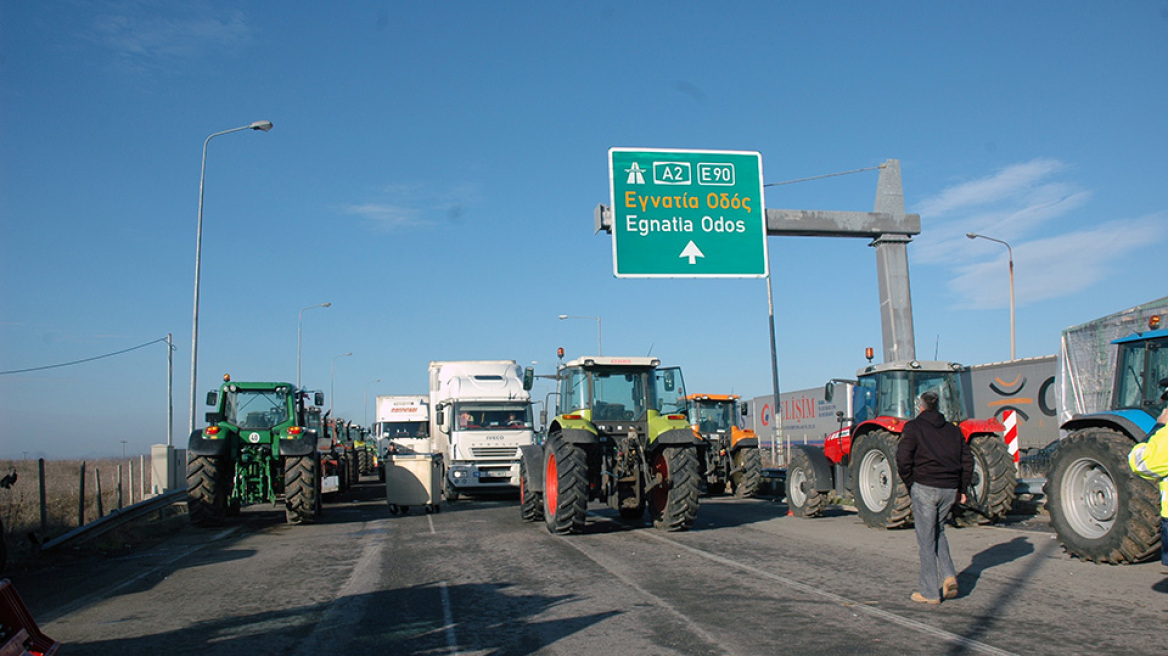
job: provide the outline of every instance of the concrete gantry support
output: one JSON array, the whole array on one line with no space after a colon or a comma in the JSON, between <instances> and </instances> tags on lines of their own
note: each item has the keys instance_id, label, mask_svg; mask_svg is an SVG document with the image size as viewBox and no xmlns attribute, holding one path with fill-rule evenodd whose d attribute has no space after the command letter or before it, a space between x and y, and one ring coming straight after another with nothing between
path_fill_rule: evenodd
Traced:
<instances>
[{"instance_id":1,"label":"concrete gantry support","mask_svg":"<svg viewBox=\"0 0 1168 656\"><path fill-rule=\"evenodd\" d=\"M874 212L868 213L858 212L766 209L768 236L803 236L871 238L870 246L876 248L884 357L884 361L915 360L915 346L907 252L907 245L921 230L919 214L905 214L899 160L889 159L880 168Z\"/></svg>"}]
</instances>

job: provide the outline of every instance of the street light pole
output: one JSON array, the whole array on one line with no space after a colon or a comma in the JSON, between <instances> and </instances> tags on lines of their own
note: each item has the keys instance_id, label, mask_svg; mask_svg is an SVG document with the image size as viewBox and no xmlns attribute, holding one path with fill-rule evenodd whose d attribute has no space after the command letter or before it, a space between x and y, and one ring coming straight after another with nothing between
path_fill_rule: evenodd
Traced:
<instances>
[{"instance_id":1,"label":"street light pole","mask_svg":"<svg viewBox=\"0 0 1168 656\"><path fill-rule=\"evenodd\" d=\"M330 417L332 415L334 404L333 400L334 396L335 382L335 362L338 358L352 356L352 351L344 354L338 355L333 357L330 364L330 387L329 410ZM331 417L335 420L335 416Z\"/></svg>"},{"instance_id":2,"label":"street light pole","mask_svg":"<svg viewBox=\"0 0 1168 656\"><path fill-rule=\"evenodd\" d=\"M317 308L327 308L331 306L331 302L326 302L320 304L303 308L299 311L298 322L297 362L297 372L296 387L298 391L301 387L301 365L302 321L303 313L307 310Z\"/></svg>"},{"instance_id":3,"label":"street light pole","mask_svg":"<svg viewBox=\"0 0 1168 656\"><path fill-rule=\"evenodd\" d=\"M1009 271L1010 293L1010 354L1011 360L1016 360L1015 319L1015 300L1014 277L1014 263L1012 255L1012 248L1006 241L971 232L966 235L971 240L978 238L984 239L1004 245L1008 251Z\"/></svg>"},{"instance_id":4,"label":"street light pole","mask_svg":"<svg viewBox=\"0 0 1168 656\"><path fill-rule=\"evenodd\" d=\"M366 383L364 393L364 404L363 425L367 427L369 426L367 417L368 413L367 411L368 391L369 385L381 382L381 379L377 379Z\"/></svg>"},{"instance_id":5,"label":"street light pole","mask_svg":"<svg viewBox=\"0 0 1168 656\"><path fill-rule=\"evenodd\" d=\"M570 318L581 319L589 319L597 321L598 343L598 351L597 355L602 355L601 317L583 316L562 314L557 317L561 320L565 320Z\"/></svg>"},{"instance_id":6,"label":"street light pole","mask_svg":"<svg viewBox=\"0 0 1168 656\"><path fill-rule=\"evenodd\" d=\"M202 160L199 189L198 216L197 225L193 313L192 324L191 372L190 391L191 395L190 402L189 432L194 432L197 394L197 360L200 277L204 189L207 149L210 140L217 136L248 129L267 132L273 127L271 121L256 121L248 125L214 133L207 137L204 143L202 151Z\"/></svg>"}]
</instances>

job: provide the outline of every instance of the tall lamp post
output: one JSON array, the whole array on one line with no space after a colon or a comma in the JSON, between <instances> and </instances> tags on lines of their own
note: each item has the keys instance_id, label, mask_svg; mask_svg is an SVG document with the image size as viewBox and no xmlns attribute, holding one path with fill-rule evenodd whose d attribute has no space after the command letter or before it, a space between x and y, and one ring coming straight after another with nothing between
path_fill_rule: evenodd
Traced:
<instances>
[{"instance_id":1,"label":"tall lamp post","mask_svg":"<svg viewBox=\"0 0 1168 656\"><path fill-rule=\"evenodd\" d=\"M334 397L335 381L335 361L340 358L345 357L352 356L353 352L348 352L333 357L330 364L330 388L329 411L331 417L334 405L333 399ZM332 417L335 421L335 416Z\"/></svg>"},{"instance_id":2,"label":"tall lamp post","mask_svg":"<svg viewBox=\"0 0 1168 656\"><path fill-rule=\"evenodd\" d=\"M327 308L331 306L331 302L327 302L303 308L299 311L298 324L297 360L297 373L296 386L299 391L301 385L301 367L302 319L304 311L316 308Z\"/></svg>"},{"instance_id":3,"label":"tall lamp post","mask_svg":"<svg viewBox=\"0 0 1168 656\"><path fill-rule=\"evenodd\" d=\"M196 241L196 252L192 332L190 402L189 433L195 430L195 419L197 395L197 358L199 302L201 254L201 238L202 232L204 189L207 149L210 140L214 137L248 129L268 132L273 126L271 122L265 120L254 122L248 125L214 133L207 137L204 143L202 151L202 160L199 189L198 215Z\"/></svg>"},{"instance_id":4,"label":"tall lamp post","mask_svg":"<svg viewBox=\"0 0 1168 656\"><path fill-rule=\"evenodd\" d=\"M367 415L368 415L367 409L368 403L368 389L370 385L381 382L381 379L376 379L365 384L363 425L367 427L369 426L368 421Z\"/></svg>"},{"instance_id":5,"label":"tall lamp post","mask_svg":"<svg viewBox=\"0 0 1168 656\"><path fill-rule=\"evenodd\" d=\"M1008 249L1010 293L1010 354L1011 360L1016 360L1015 319L1015 303L1014 280L1014 265L1011 246L1006 241L971 232L966 235L971 240L981 238L1004 245Z\"/></svg>"},{"instance_id":6,"label":"tall lamp post","mask_svg":"<svg viewBox=\"0 0 1168 656\"><path fill-rule=\"evenodd\" d=\"M601 317L583 316L562 314L557 317L561 320L572 319L586 319L595 320L597 323L598 345L598 351L597 355L602 355L601 321Z\"/></svg>"}]
</instances>

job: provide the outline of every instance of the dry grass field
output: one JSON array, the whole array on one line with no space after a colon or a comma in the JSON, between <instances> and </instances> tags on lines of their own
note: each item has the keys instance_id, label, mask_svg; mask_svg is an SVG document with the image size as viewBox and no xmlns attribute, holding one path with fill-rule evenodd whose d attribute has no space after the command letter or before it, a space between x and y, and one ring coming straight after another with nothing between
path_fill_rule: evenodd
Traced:
<instances>
[{"instance_id":1,"label":"dry grass field","mask_svg":"<svg viewBox=\"0 0 1168 656\"><path fill-rule=\"evenodd\" d=\"M80 479L83 460L45 460L45 522L42 527L40 492L39 467L37 459L0 461L0 478L16 472L17 480L9 489L0 488L0 515L4 528L4 540L8 547L9 561L18 561L35 549L29 534L42 543L78 527ZM98 481L100 477L101 509L105 515L118 508L118 468L121 467L122 505L127 506L142 499L142 489L150 490L150 461L146 460L145 473L146 480L143 488L141 461L137 458L85 461L85 523L99 518Z\"/></svg>"}]
</instances>

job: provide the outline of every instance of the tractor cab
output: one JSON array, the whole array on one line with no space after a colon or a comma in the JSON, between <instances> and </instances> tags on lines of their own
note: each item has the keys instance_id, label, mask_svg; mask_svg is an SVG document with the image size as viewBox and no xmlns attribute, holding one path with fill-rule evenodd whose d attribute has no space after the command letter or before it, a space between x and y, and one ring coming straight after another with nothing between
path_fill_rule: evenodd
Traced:
<instances>
[{"instance_id":1,"label":"tractor cab","mask_svg":"<svg viewBox=\"0 0 1168 656\"><path fill-rule=\"evenodd\" d=\"M858 378L853 390L854 426L879 416L906 421L916 416L919 396L927 391L935 391L940 399L939 410L949 422L959 423L972 415L964 400L958 375L963 368L959 363L914 360L910 362L899 362L870 365L856 373Z\"/></svg>"}]
</instances>

